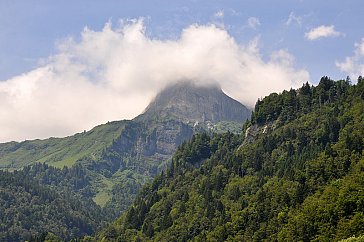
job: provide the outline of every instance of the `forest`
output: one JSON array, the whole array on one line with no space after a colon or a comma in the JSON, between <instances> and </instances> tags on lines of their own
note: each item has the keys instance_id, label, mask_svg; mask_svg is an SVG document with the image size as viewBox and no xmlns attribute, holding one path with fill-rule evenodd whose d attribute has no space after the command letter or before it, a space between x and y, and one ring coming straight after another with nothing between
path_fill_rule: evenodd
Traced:
<instances>
[{"instance_id":1,"label":"forest","mask_svg":"<svg viewBox=\"0 0 364 242\"><path fill-rule=\"evenodd\" d=\"M102 240L107 241L310 241L362 241L364 233L364 160L363 156L364 140L364 81L361 76L354 85L349 79L334 81L327 77L323 77L315 88L307 83L297 90L292 89L278 94L274 93L257 102L251 120L244 125L244 132L238 135L230 133L209 135L205 134L197 134L189 141L180 146L173 158L170 167L159 175L151 182L144 186L131 207L117 220L94 237L85 237L84 241Z\"/></svg>"},{"instance_id":2,"label":"forest","mask_svg":"<svg viewBox=\"0 0 364 242\"><path fill-rule=\"evenodd\" d=\"M90 199L85 198L81 193L87 193L87 177L80 166L62 169L51 167L45 164L37 164L31 167L26 167L20 171L9 172L5 171L0 171L0 241L19 241L32 240L39 241L40 236L49 232L57 236L56 237L68 240L81 237L95 232L106 224L107 218L104 211Z\"/></svg>"}]
</instances>

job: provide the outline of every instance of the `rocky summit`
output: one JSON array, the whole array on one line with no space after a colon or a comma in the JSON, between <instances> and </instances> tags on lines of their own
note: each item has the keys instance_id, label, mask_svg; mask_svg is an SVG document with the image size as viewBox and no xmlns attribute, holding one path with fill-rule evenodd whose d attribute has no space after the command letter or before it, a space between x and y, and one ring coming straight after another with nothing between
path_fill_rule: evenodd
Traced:
<instances>
[{"instance_id":1,"label":"rocky summit","mask_svg":"<svg viewBox=\"0 0 364 242\"><path fill-rule=\"evenodd\" d=\"M223 121L228 121L243 122L251 117L251 111L243 105L225 94L218 85L200 86L188 81L182 81L182 82L169 86L159 93L146 109L144 113L136 119L144 119L174 118L180 120L186 123L205 122L217 123Z\"/></svg>"}]
</instances>

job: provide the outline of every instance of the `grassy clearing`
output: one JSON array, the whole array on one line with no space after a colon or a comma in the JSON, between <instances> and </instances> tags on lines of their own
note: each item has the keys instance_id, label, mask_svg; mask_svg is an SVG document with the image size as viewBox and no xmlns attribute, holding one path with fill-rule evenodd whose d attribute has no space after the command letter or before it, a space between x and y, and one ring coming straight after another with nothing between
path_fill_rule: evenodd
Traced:
<instances>
[{"instance_id":1,"label":"grassy clearing","mask_svg":"<svg viewBox=\"0 0 364 242\"><path fill-rule=\"evenodd\" d=\"M99 185L96 187L99 187L97 194L93 197L93 201L97 204L102 207L104 207L106 204L111 198L111 193L114 183L107 178L102 176L103 177L98 180Z\"/></svg>"},{"instance_id":2,"label":"grassy clearing","mask_svg":"<svg viewBox=\"0 0 364 242\"><path fill-rule=\"evenodd\" d=\"M102 207L104 207L106 204L111 198L109 191L110 193L110 191L105 190L103 191L102 191L96 194L96 195L93 199L93 201L97 204Z\"/></svg>"}]
</instances>

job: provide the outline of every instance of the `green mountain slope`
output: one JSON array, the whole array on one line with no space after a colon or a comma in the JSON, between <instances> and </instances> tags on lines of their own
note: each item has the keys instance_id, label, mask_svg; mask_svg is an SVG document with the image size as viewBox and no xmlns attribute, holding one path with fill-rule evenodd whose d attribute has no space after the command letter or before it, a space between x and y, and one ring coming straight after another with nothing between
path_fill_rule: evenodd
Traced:
<instances>
[{"instance_id":1,"label":"green mountain slope","mask_svg":"<svg viewBox=\"0 0 364 242\"><path fill-rule=\"evenodd\" d=\"M46 163L57 167L72 166L82 157L94 155L98 153L104 148L111 145L112 141L119 136L127 121L117 121L98 126L87 132L81 133L71 136L63 138L52 138L44 140L35 140L20 142L12 142L0 144L0 168L7 168L18 169L37 162Z\"/></svg>"},{"instance_id":2,"label":"green mountain slope","mask_svg":"<svg viewBox=\"0 0 364 242\"><path fill-rule=\"evenodd\" d=\"M181 83L174 87L169 87L158 95L156 99L149 105L159 110L147 108L145 113L134 119L107 123L96 127L90 131L63 138L57 138L0 144L0 168L11 171L23 169L23 175L28 176L49 189L57 189L62 193L71 192L88 201L91 206L95 206L94 202L102 207L98 216L110 221L118 216L130 206L140 188L167 167L173 154L179 145L191 138L193 134L206 130L210 131L217 130L230 129L240 131L242 126L242 122L250 116L250 111L236 101L228 97L218 87L198 87L186 82ZM171 88L176 91L172 97L169 94ZM217 118L213 119L202 113L208 113ZM39 234L42 230L41 229L33 232ZM168 110L168 114L164 115L165 110ZM66 174L76 174L74 177ZM104 222L101 218L99 225ZM63 234L53 233L59 236ZM161 101L160 105L155 103Z\"/></svg>"},{"instance_id":3,"label":"green mountain slope","mask_svg":"<svg viewBox=\"0 0 364 242\"><path fill-rule=\"evenodd\" d=\"M271 95L257 102L251 121L246 126L245 134L237 135L229 133L209 136L205 134L195 135L190 142L184 143L174 155L172 164L168 170L159 175L150 183L143 187L133 204L123 216L97 236L96 240L112 241L116 240L123 241L337 241L354 236L358 237L364 234L364 160L363 156L364 140L364 81L360 76L357 85L352 85L347 81L333 81L324 76L316 88L306 84L301 88Z\"/></svg>"}]
</instances>

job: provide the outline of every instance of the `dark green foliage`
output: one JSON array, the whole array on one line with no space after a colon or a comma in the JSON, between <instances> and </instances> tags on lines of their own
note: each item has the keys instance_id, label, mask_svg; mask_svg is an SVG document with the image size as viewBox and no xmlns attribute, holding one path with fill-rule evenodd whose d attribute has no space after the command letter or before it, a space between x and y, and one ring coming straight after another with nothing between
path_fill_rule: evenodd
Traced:
<instances>
[{"instance_id":1,"label":"dark green foliage","mask_svg":"<svg viewBox=\"0 0 364 242\"><path fill-rule=\"evenodd\" d=\"M297 90L284 91L280 94L273 93L266 97L262 100L258 100L256 104L255 109L252 115L252 123L262 124L267 122L276 120L282 123L293 120L298 117L303 113L306 113L322 107L323 105L336 102L336 101L344 99L348 93L348 89L351 83L347 80L333 81L326 76L322 77L317 87L312 87L307 83Z\"/></svg>"},{"instance_id":2,"label":"dark green foliage","mask_svg":"<svg viewBox=\"0 0 364 242\"><path fill-rule=\"evenodd\" d=\"M244 135L236 135L229 133L209 136L205 134L195 135L190 142L182 144L175 154L170 168L144 187L130 209L118 220L98 235L98 239L126 241L280 241L335 241L364 234L364 161L363 157L364 139L364 82L359 78L357 85L351 85L349 81L333 81L324 76L316 88L304 83L302 88L271 95L258 101L253 115L248 127L243 127L250 139L245 139Z\"/></svg>"},{"instance_id":3,"label":"dark green foliage","mask_svg":"<svg viewBox=\"0 0 364 242\"><path fill-rule=\"evenodd\" d=\"M47 237L47 231L64 239L75 238L94 233L102 224L105 219L102 215L101 208L91 200L86 199L75 193L73 189L78 190L82 190L83 184L88 182L84 180L84 176L80 167L59 169L55 168L50 168L46 165L41 164L31 167L27 167L20 171L8 172L4 171L0 171L0 241L18 241L31 240L40 241L43 235ZM57 184L57 189L55 189L55 184Z\"/></svg>"}]
</instances>

